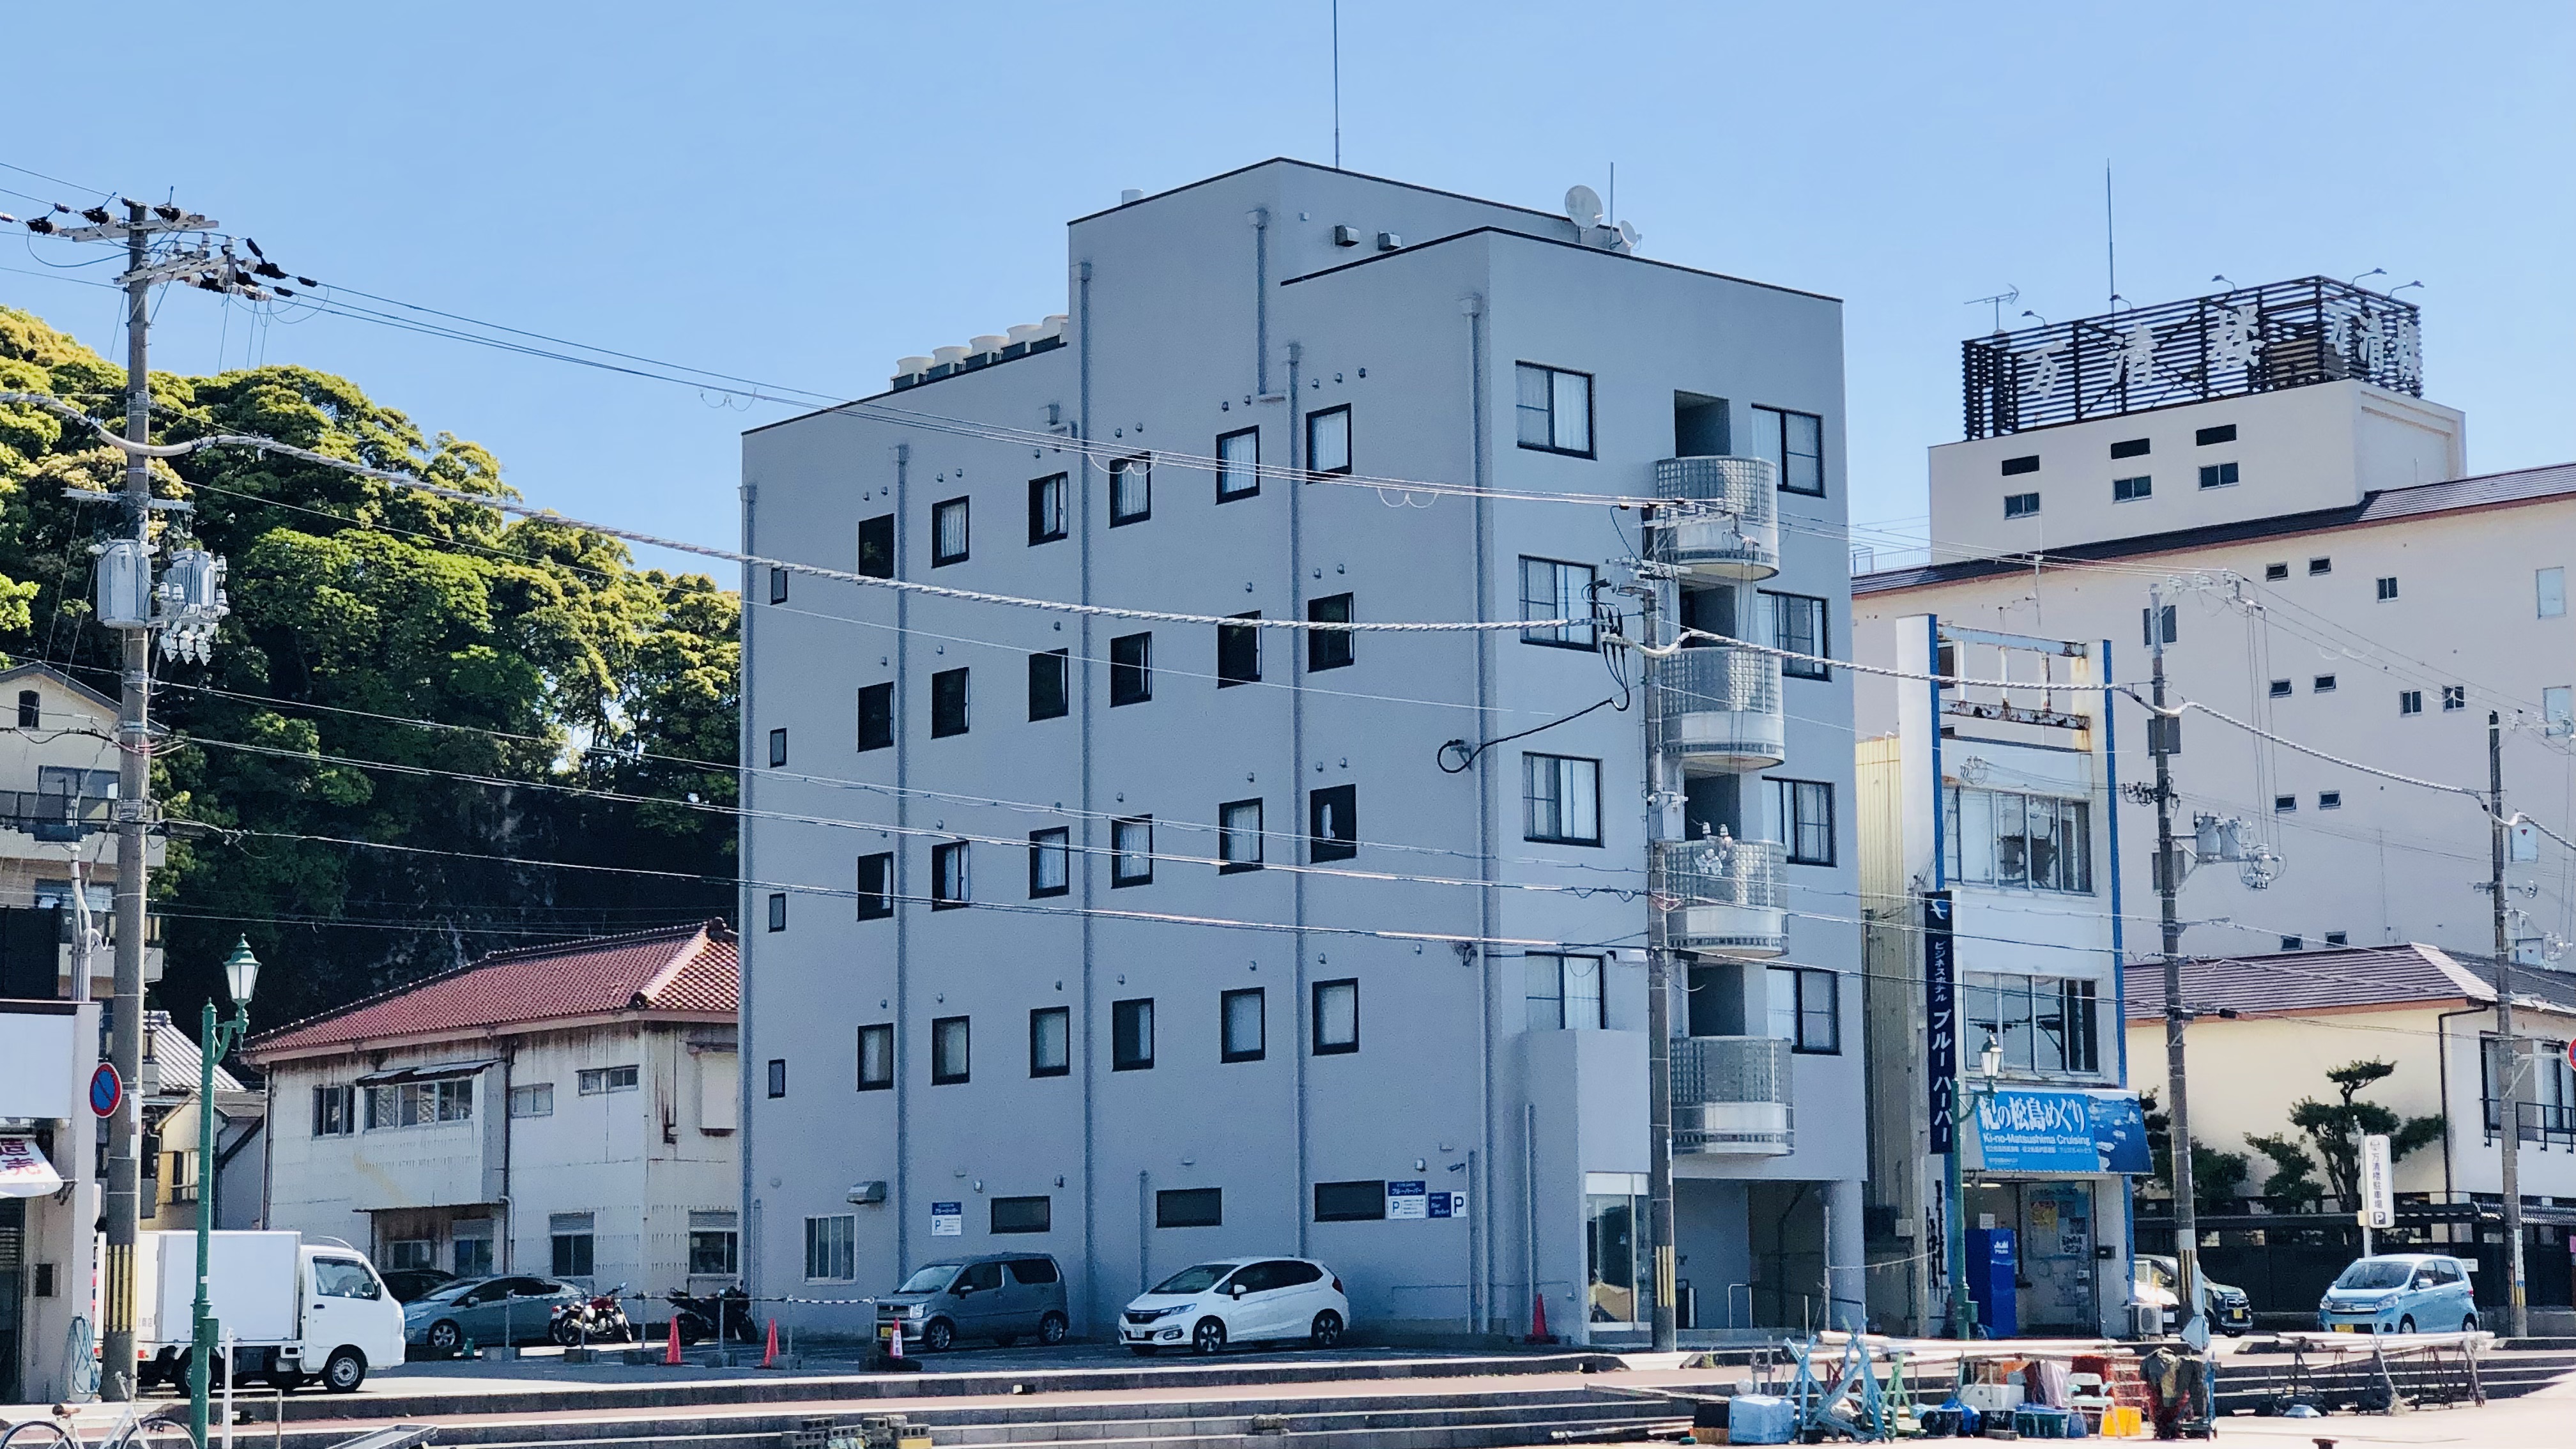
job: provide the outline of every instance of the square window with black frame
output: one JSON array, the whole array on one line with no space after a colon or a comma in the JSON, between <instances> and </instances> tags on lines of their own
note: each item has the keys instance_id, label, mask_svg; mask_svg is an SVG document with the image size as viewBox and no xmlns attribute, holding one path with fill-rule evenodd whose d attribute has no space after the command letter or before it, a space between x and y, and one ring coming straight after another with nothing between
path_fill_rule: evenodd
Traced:
<instances>
[{"instance_id":1,"label":"square window with black frame","mask_svg":"<svg viewBox=\"0 0 2576 1449\"><path fill-rule=\"evenodd\" d=\"M1783 593L1764 592L1770 606L1774 646L1797 657L1783 657L1781 665L1783 676L1821 681L1831 679L1831 665L1825 662L1831 654L1828 602L1822 598Z\"/></svg>"},{"instance_id":2,"label":"square window with black frame","mask_svg":"<svg viewBox=\"0 0 2576 1449\"><path fill-rule=\"evenodd\" d=\"M1260 431L1257 427L1222 434L1216 440L1215 500L1222 503L1253 497L1259 493Z\"/></svg>"},{"instance_id":3,"label":"square window with black frame","mask_svg":"<svg viewBox=\"0 0 2576 1449\"><path fill-rule=\"evenodd\" d=\"M1043 1195L1032 1196L994 1197L990 1205L990 1231L994 1234L1041 1234L1051 1231L1051 1197Z\"/></svg>"},{"instance_id":4,"label":"square window with black frame","mask_svg":"<svg viewBox=\"0 0 2576 1449\"><path fill-rule=\"evenodd\" d=\"M2038 515L2041 509L2041 494L2036 491L2006 494L2003 499L2003 515L2007 520Z\"/></svg>"},{"instance_id":5,"label":"square window with black frame","mask_svg":"<svg viewBox=\"0 0 2576 1449\"><path fill-rule=\"evenodd\" d=\"M931 1080L934 1085L962 1084L970 1080L971 1056L970 1018L964 1016L935 1018L931 1024Z\"/></svg>"},{"instance_id":6,"label":"square window with black frame","mask_svg":"<svg viewBox=\"0 0 2576 1449\"><path fill-rule=\"evenodd\" d=\"M692 1275L733 1275L740 1271L739 1238L739 1215L731 1210L692 1210L688 1216L689 1246L688 1270Z\"/></svg>"},{"instance_id":7,"label":"square window with black frame","mask_svg":"<svg viewBox=\"0 0 2576 1449\"><path fill-rule=\"evenodd\" d=\"M1525 840L1540 842L1596 846L1602 843L1599 793L1601 764L1597 760L1527 752L1524 758Z\"/></svg>"},{"instance_id":8,"label":"square window with black frame","mask_svg":"<svg viewBox=\"0 0 2576 1449\"><path fill-rule=\"evenodd\" d=\"M1028 486L1028 544L1034 546L1066 538L1068 534L1067 498L1068 475L1060 473L1030 480Z\"/></svg>"},{"instance_id":9,"label":"square window with black frame","mask_svg":"<svg viewBox=\"0 0 2576 1449\"><path fill-rule=\"evenodd\" d=\"M1221 804L1218 812L1220 873L1235 873L1261 869L1264 863L1263 801L1258 798Z\"/></svg>"},{"instance_id":10,"label":"square window with black frame","mask_svg":"<svg viewBox=\"0 0 2576 1449\"><path fill-rule=\"evenodd\" d=\"M2331 673L2314 675L2312 683L2312 693L2334 692L2337 687L2337 676Z\"/></svg>"},{"instance_id":11,"label":"square window with black frame","mask_svg":"<svg viewBox=\"0 0 2576 1449\"><path fill-rule=\"evenodd\" d=\"M2279 950L2286 952L2304 950L2304 938L2299 935L2281 935L2279 939Z\"/></svg>"},{"instance_id":12,"label":"square window with black frame","mask_svg":"<svg viewBox=\"0 0 2576 1449\"><path fill-rule=\"evenodd\" d=\"M2264 574L2265 580L2269 582L2286 580L2290 574L2289 565L2285 562L2266 564Z\"/></svg>"},{"instance_id":13,"label":"square window with black frame","mask_svg":"<svg viewBox=\"0 0 2576 1449\"><path fill-rule=\"evenodd\" d=\"M2294 682L2285 678L2268 681L2268 698L2288 698L2294 694Z\"/></svg>"},{"instance_id":14,"label":"square window with black frame","mask_svg":"<svg viewBox=\"0 0 2576 1449\"><path fill-rule=\"evenodd\" d=\"M1356 785L1341 785L1309 791L1308 858L1311 864L1356 857L1359 838L1356 817Z\"/></svg>"},{"instance_id":15,"label":"square window with black frame","mask_svg":"<svg viewBox=\"0 0 2576 1449\"><path fill-rule=\"evenodd\" d=\"M1220 1028L1221 1062L1237 1063L1261 1060L1266 1054L1266 997L1262 987L1222 991L1220 999Z\"/></svg>"},{"instance_id":16,"label":"square window with black frame","mask_svg":"<svg viewBox=\"0 0 2576 1449\"><path fill-rule=\"evenodd\" d=\"M1070 1068L1069 1007L1036 1008L1029 1013L1029 1075L1033 1078L1068 1076Z\"/></svg>"},{"instance_id":17,"label":"square window with black frame","mask_svg":"<svg viewBox=\"0 0 2576 1449\"><path fill-rule=\"evenodd\" d=\"M550 1214L548 1221L551 1248L550 1271L553 1277L587 1279L594 1271L595 1214L588 1212Z\"/></svg>"},{"instance_id":18,"label":"square window with black frame","mask_svg":"<svg viewBox=\"0 0 2576 1449\"><path fill-rule=\"evenodd\" d=\"M2419 690L2404 690L2399 693L2399 710L2402 717L2420 714L2423 710L2423 693Z\"/></svg>"},{"instance_id":19,"label":"square window with black frame","mask_svg":"<svg viewBox=\"0 0 2576 1449\"><path fill-rule=\"evenodd\" d=\"M1035 721L1064 717L1069 714L1069 649L1030 654L1028 666L1028 720Z\"/></svg>"},{"instance_id":20,"label":"square window with black frame","mask_svg":"<svg viewBox=\"0 0 2576 1449\"><path fill-rule=\"evenodd\" d=\"M2342 803L2341 791L2320 791L2317 798L2317 809L2322 810L2340 809Z\"/></svg>"},{"instance_id":21,"label":"square window with black frame","mask_svg":"<svg viewBox=\"0 0 2576 1449\"><path fill-rule=\"evenodd\" d=\"M857 532L858 573L866 577L889 579L895 577L896 533L896 518L891 513L860 520Z\"/></svg>"},{"instance_id":22,"label":"square window with black frame","mask_svg":"<svg viewBox=\"0 0 2576 1449\"><path fill-rule=\"evenodd\" d=\"M1753 409L1754 454L1772 461L1778 469L1779 491L1821 497L1825 492L1820 416L1757 405Z\"/></svg>"},{"instance_id":23,"label":"square window with black frame","mask_svg":"<svg viewBox=\"0 0 2576 1449\"><path fill-rule=\"evenodd\" d=\"M788 731L784 728L776 728L768 732L768 747L769 765L774 768L785 766L788 762Z\"/></svg>"},{"instance_id":24,"label":"square window with black frame","mask_svg":"<svg viewBox=\"0 0 2576 1449\"><path fill-rule=\"evenodd\" d=\"M1157 1228L1193 1228L1222 1226L1222 1190L1218 1188L1160 1189L1155 1194L1155 1224Z\"/></svg>"},{"instance_id":25,"label":"square window with black frame","mask_svg":"<svg viewBox=\"0 0 2576 1449\"><path fill-rule=\"evenodd\" d=\"M1314 1222L1376 1221L1385 1219L1386 1184L1384 1180L1354 1180L1335 1182L1317 1182L1314 1186Z\"/></svg>"},{"instance_id":26,"label":"square window with black frame","mask_svg":"<svg viewBox=\"0 0 2576 1449\"><path fill-rule=\"evenodd\" d=\"M1351 409L1346 405L1308 414L1306 420L1306 451L1305 470L1312 475L1349 474L1353 471Z\"/></svg>"},{"instance_id":27,"label":"square window with black frame","mask_svg":"<svg viewBox=\"0 0 2576 1449\"><path fill-rule=\"evenodd\" d=\"M2392 575L2376 579L2376 601L2395 601L2399 596L2398 579Z\"/></svg>"},{"instance_id":28,"label":"square window with black frame","mask_svg":"<svg viewBox=\"0 0 2576 1449\"><path fill-rule=\"evenodd\" d=\"M2332 560L2329 556L2311 557L2307 563L2306 573L2311 576L2320 576L2330 574L2332 569Z\"/></svg>"},{"instance_id":29,"label":"square window with black frame","mask_svg":"<svg viewBox=\"0 0 2576 1449\"><path fill-rule=\"evenodd\" d=\"M1791 1042L1793 1051L1802 1054L1840 1054L1839 977L1831 970L1773 967L1767 969L1767 1005L1770 1036Z\"/></svg>"},{"instance_id":30,"label":"square window with black frame","mask_svg":"<svg viewBox=\"0 0 2576 1449\"><path fill-rule=\"evenodd\" d=\"M2329 946L2340 947L2348 945L2349 941L2348 931L2331 931L2324 934L2324 941Z\"/></svg>"},{"instance_id":31,"label":"square window with black frame","mask_svg":"<svg viewBox=\"0 0 2576 1449\"><path fill-rule=\"evenodd\" d=\"M1153 881L1153 822L1150 816L1114 819L1111 825L1111 886L1122 887L1149 884Z\"/></svg>"},{"instance_id":32,"label":"square window with black frame","mask_svg":"<svg viewBox=\"0 0 2576 1449\"><path fill-rule=\"evenodd\" d=\"M1154 1066L1154 1002L1150 997L1115 1001L1112 1008L1112 1064L1115 1071L1147 1070Z\"/></svg>"},{"instance_id":33,"label":"square window with black frame","mask_svg":"<svg viewBox=\"0 0 2576 1449\"><path fill-rule=\"evenodd\" d=\"M785 1059L770 1059L767 1063L767 1096L773 1099L784 1098L787 1094L787 1063Z\"/></svg>"},{"instance_id":34,"label":"square window with black frame","mask_svg":"<svg viewBox=\"0 0 2576 1449\"><path fill-rule=\"evenodd\" d=\"M2465 709L2467 704L2465 686L2442 686L2442 707L2445 712L2455 711Z\"/></svg>"},{"instance_id":35,"label":"square window with black frame","mask_svg":"<svg viewBox=\"0 0 2576 1449\"><path fill-rule=\"evenodd\" d=\"M1602 956L1534 952L1526 955L1526 1026L1531 1030L1600 1029L1607 1027Z\"/></svg>"},{"instance_id":36,"label":"square window with black frame","mask_svg":"<svg viewBox=\"0 0 2576 1449\"><path fill-rule=\"evenodd\" d=\"M1836 862L1833 788L1830 782L1773 779L1774 817L1782 832L1788 864L1831 866Z\"/></svg>"},{"instance_id":37,"label":"square window with black frame","mask_svg":"<svg viewBox=\"0 0 2576 1449\"><path fill-rule=\"evenodd\" d=\"M933 567L947 566L965 561L969 558L969 498L960 497L936 503L933 509Z\"/></svg>"},{"instance_id":38,"label":"square window with black frame","mask_svg":"<svg viewBox=\"0 0 2576 1449\"><path fill-rule=\"evenodd\" d=\"M1110 526L1115 527L1148 520L1151 513L1151 460L1146 455L1113 460L1110 466Z\"/></svg>"},{"instance_id":39,"label":"square window with black frame","mask_svg":"<svg viewBox=\"0 0 2576 1449\"><path fill-rule=\"evenodd\" d=\"M1257 682L1261 679L1261 628L1256 624L1221 624L1217 626L1217 687L1222 688ZM1258 610L1232 616L1244 620L1259 620L1262 616Z\"/></svg>"},{"instance_id":40,"label":"square window with black frame","mask_svg":"<svg viewBox=\"0 0 2576 1449\"><path fill-rule=\"evenodd\" d=\"M2293 794L2278 794L2274 796L2273 807L2275 813L2288 813L2295 812L2297 808L2297 797Z\"/></svg>"},{"instance_id":41,"label":"square window with black frame","mask_svg":"<svg viewBox=\"0 0 2576 1449\"><path fill-rule=\"evenodd\" d=\"M932 709L931 734L934 739L966 734L969 730L970 669L959 668L934 673L931 678Z\"/></svg>"},{"instance_id":42,"label":"square window with black frame","mask_svg":"<svg viewBox=\"0 0 2576 1449\"><path fill-rule=\"evenodd\" d=\"M1152 698L1151 658L1153 637L1151 631L1112 638L1110 642L1110 702L1113 707L1146 702Z\"/></svg>"},{"instance_id":43,"label":"square window with black frame","mask_svg":"<svg viewBox=\"0 0 2576 1449\"><path fill-rule=\"evenodd\" d=\"M857 920L889 919L895 914L894 889L894 855L889 851L857 856L855 890Z\"/></svg>"},{"instance_id":44,"label":"square window with black frame","mask_svg":"<svg viewBox=\"0 0 2576 1449\"><path fill-rule=\"evenodd\" d=\"M2198 470L2199 485L2203 490L2235 486L2240 481L2239 464L2232 461L2218 464L2200 466Z\"/></svg>"},{"instance_id":45,"label":"square window with black frame","mask_svg":"<svg viewBox=\"0 0 2576 1449\"><path fill-rule=\"evenodd\" d=\"M1594 455L1592 436L1592 377L1588 374L1524 362L1517 364L1517 393L1518 443L1521 448L1590 458Z\"/></svg>"},{"instance_id":46,"label":"square window with black frame","mask_svg":"<svg viewBox=\"0 0 2576 1449\"><path fill-rule=\"evenodd\" d=\"M805 1217L805 1277L808 1281L843 1282L855 1280L855 1214Z\"/></svg>"},{"instance_id":47,"label":"square window with black frame","mask_svg":"<svg viewBox=\"0 0 2576 1449\"><path fill-rule=\"evenodd\" d=\"M2161 615L2163 643L2170 644L2178 642L2178 605L2163 605ZM2152 649L2158 641L2155 637L2158 619L2157 609L2152 606L2142 609L2142 641L2145 647Z\"/></svg>"},{"instance_id":48,"label":"square window with black frame","mask_svg":"<svg viewBox=\"0 0 2576 1449\"><path fill-rule=\"evenodd\" d=\"M895 1049L894 1027L889 1022L858 1027L856 1041L856 1089L862 1091L891 1089L895 1083Z\"/></svg>"},{"instance_id":49,"label":"square window with black frame","mask_svg":"<svg viewBox=\"0 0 2576 1449\"><path fill-rule=\"evenodd\" d=\"M789 570L773 566L769 571L769 603L774 604L782 604L788 601L789 593Z\"/></svg>"},{"instance_id":50,"label":"square window with black frame","mask_svg":"<svg viewBox=\"0 0 2576 1449\"><path fill-rule=\"evenodd\" d=\"M1314 983L1312 990L1312 1050L1315 1055L1348 1054L1360 1050L1359 984L1355 978Z\"/></svg>"},{"instance_id":51,"label":"square window with black frame","mask_svg":"<svg viewBox=\"0 0 2576 1449\"><path fill-rule=\"evenodd\" d=\"M1522 616L1524 620L1562 621L1523 629L1521 636L1524 642L1590 650L1597 648L1596 628L1591 622L1597 570L1588 565L1524 556L1520 559Z\"/></svg>"},{"instance_id":52,"label":"square window with black frame","mask_svg":"<svg viewBox=\"0 0 2576 1449\"><path fill-rule=\"evenodd\" d=\"M894 686L891 681L862 687L856 693L856 749L861 752L890 748L894 743Z\"/></svg>"},{"instance_id":53,"label":"square window with black frame","mask_svg":"<svg viewBox=\"0 0 2576 1449\"><path fill-rule=\"evenodd\" d=\"M1310 673L1352 665L1355 657L1353 632L1339 629L1314 629L1307 631L1307 668ZM1320 624L1347 624L1353 621L1353 594L1343 593L1309 600L1307 607L1307 621Z\"/></svg>"},{"instance_id":54,"label":"square window with black frame","mask_svg":"<svg viewBox=\"0 0 2576 1449\"><path fill-rule=\"evenodd\" d=\"M783 932L787 927L787 893L770 893L767 899L767 929L772 932Z\"/></svg>"},{"instance_id":55,"label":"square window with black frame","mask_svg":"<svg viewBox=\"0 0 2576 1449\"><path fill-rule=\"evenodd\" d=\"M2143 475L2134 477L2113 479L2113 494L2115 503L2144 500L2152 496L2152 476Z\"/></svg>"},{"instance_id":56,"label":"square window with black frame","mask_svg":"<svg viewBox=\"0 0 2576 1449\"><path fill-rule=\"evenodd\" d=\"M953 841L935 845L932 849L932 907L934 911L961 908L971 904L970 841Z\"/></svg>"},{"instance_id":57,"label":"square window with black frame","mask_svg":"<svg viewBox=\"0 0 2576 1449\"><path fill-rule=\"evenodd\" d=\"M1056 827L1032 832L1029 836L1029 870L1028 893L1032 899L1062 896L1069 892L1069 827Z\"/></svg>"}]
</instances>

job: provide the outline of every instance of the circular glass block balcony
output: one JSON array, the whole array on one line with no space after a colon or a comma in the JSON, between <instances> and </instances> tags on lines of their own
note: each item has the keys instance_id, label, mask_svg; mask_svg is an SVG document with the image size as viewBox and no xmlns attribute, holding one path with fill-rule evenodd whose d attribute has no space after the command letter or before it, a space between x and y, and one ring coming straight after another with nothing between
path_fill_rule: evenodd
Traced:
<instances>
[{"instance_id":1,"label":"circular glass block balcony","mask_svg":"<svg viewBox=\"0 0 2576 1449\"><path fill-rule=\"evenodd\" d=\"M1683 1037L1672 1041L1673 1151L1687 1153L1752 1156L1782 1156L1793 1149L1792 1066L1791 1043L1769 1037Z\"/></svg>"},{"instance_id":2,"label":"circular glass block balcony","mask_svg":"<svg viewBox=\"0 0 2576 1449\"><path fill-rule=\"evenodd\" d=\"M1660 895L1666 914L1667 943L1673 949L1740 958L1777 957L1786 950L1780 883L1783 850L1778 843L1736 840L1722 834L1697 840L1659 842Z\"/></svg>"},{"instance_id":3,"label":"circular glass block balcony","mask_svg":"<svg viewBox=\"0 0 2576 1449\"><path fill-rule=\"evenodd\" d=\"M1758 458L1712 457L1666 458L1655 465L1655 495L1672 503L1658 506L1654 529L1654 558L1686 577L1720 581L1766 580L1779 572L1776 467Z\"/></svg>"},{"instance_id":4,"label":"circular glass block balcony","mask_svg":"<svg viewBox=\"0 0 2576 1449\"><path fill-rule=\"evenodd\" d=\"M1785 760L1785 718L1782 699L1782 668L1779 656L1725 646L1684 648L1660 663L1662 724L1658 744L1688 771L1728 773L1766 769Z\"/></svg>"}]
</instances>

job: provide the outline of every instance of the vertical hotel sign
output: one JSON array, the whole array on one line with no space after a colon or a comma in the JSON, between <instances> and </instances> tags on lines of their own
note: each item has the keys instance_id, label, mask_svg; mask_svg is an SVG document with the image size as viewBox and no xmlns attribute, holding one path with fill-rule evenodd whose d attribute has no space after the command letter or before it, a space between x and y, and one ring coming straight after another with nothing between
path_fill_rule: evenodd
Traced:
<instances>
[{"instance_id":1,"label":"vertical hotel sign","mask_svg":"<svg viewBox=\"0 0 2576 1449\"><path fill-rule=\"evenodd\" d=\"M1956 996L1952 923L1953 900L1949 891L1924 893L1922 926L1925 970L1925 1011L1930 1153L1947 1156L1956 1152L1957 1106Z\"/></svg>"}]
</instances>

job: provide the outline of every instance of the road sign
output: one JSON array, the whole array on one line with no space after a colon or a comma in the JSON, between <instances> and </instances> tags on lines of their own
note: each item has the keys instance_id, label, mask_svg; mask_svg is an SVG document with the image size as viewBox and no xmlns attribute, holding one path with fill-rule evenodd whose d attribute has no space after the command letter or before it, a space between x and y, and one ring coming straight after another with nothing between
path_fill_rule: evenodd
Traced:
<instances>
[{"instance_id":1,"label":"road sign","mask_svg":"<svg viewBox=\"0 0 2576 1449\"><path fill-rule=\"evenodd\" d=\"M936 1201L931 1204L931 1236L962 1236L963 1226L962 1203L953 1201L941 1202Z\"/></svg>"},{"instance_id":2,"label":"road sign","mask_svg":"<svg viewBox=\"0 0 2576 1449\"><path fill-rule=\"evenodd\" d=\"M2357 1215L2362 1225L2375 1229L2387 1229L2394 1225L2392 1166L2389 1137L2371 1133L2363 1138L2360 1162L2360 1182L2362 1205Z\"/></svg>"},{"instance_id":3,"label":"road sign","mask_svg":"<svg viewBox=\"0 0 2576 1449\"><path fill-rule=\"evenodd\" d=\"M121 1104L124 1096L123 1085L112 1063L100 1062L94 1072L89 1085L89 1103L94 1114L101 1118L113 1117Z\"/></svg>"}]
</instances>

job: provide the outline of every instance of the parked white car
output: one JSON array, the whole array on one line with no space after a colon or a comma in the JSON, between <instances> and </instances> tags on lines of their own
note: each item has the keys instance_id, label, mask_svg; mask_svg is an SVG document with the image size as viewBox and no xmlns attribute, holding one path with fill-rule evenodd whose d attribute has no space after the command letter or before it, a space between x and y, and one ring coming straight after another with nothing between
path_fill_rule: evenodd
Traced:
<instances>
[{"instance_id":1,"label":"parked white car","mask_svg":"<svg viewBox=\"0 0 2576 1449\"><path fill-rule=\"evenodd\" d=\"M1131 1301L1120 1316L1119 1337L1138 1356L1185 1345L1198 1354L1216 1354L1232 1343L1300 1341L1317 1348L1335 1347L1352 1321L1341 1280L1320 1262L1289 1258L1242 1257L1208 1261L1183 1270Z\"/></svg>"}]
</instances>

